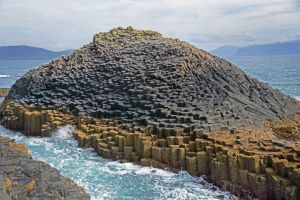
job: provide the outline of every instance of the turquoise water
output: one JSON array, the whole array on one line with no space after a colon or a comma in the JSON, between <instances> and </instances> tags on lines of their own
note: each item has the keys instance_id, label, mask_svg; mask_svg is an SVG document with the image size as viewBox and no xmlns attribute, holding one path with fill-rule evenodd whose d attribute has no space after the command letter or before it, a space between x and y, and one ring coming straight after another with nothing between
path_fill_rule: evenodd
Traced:
<instances>
[{"instance_id":1,"label":"turquoise water","mask_svg":"<svg viewBox=\"0 0 300 200\"><path fill-rule=\"evenodd\" d=\"M143 167L127 163L123 164L116 161L109 161L98 156L90 149L84 149L78 148L77 143L72 137L71 132L75 129L71 126L66 126L54 133L52 137L46 138L28 137L8 130L0 126L0 135L15 139L19 143L25 144L31 153L34 159L43 161L58 169L63 175L72 179L78 184L84 187L94 200L98 199L119 200L145 200L149 199L164 200L222 200L235 200L237 198L227 192L221 191L216 187L204 181L202 178L192 177L185 172L177 174L149 167Z\"/></svg>"}]
</instances>

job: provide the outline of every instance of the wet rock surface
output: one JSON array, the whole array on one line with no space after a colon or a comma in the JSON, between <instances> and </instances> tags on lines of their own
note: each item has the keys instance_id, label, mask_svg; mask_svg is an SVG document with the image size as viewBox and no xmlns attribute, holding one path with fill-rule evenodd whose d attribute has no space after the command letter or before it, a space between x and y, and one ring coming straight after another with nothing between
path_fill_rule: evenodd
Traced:
<instances>
[{"instance_id":1,"label":"wet rock surface","mask_svg":"<svg viewBox=\"0 0 300 200\"><path fill-rule=\"evenodd\" d=\"M7 200L11 199L14 200L33 199L48 200L58 199L81 200L90 199L89 195L84 192L84 189L78 186L71 180L63 177L57 170L42 162L33 160L32 159L30 154L24 145L15 143L15 141L4 137L0 137L0 199Z\"/></svg>"},{"instance_id":2,"label":"wet rock surface","mask_svg":"<svg viewBox=\"0 0 300 200\"><path fill-rule=\"evenodd\" d=\"M151 125L157 125L170 128L175 127L185 128L185 132L189 132L193 129L201 129L206 132L224 129L232 129L255 123L256 124L266 119L276 119L299 112L300 108L299 103L292 98L287 96L265 84L251 78L239 69L223 59L211 55L184 42L174 39L165 38L159 33L152 31L138 31L130 27L126 29L118 28L106 33L100 33L95 35L92 43L86 45L69 56L65 56L39 68L30 71L13 85L7 99L38 107L44 106L51 107L67 108L72 112L77 114L84 113L99 118L110 118L132 125L146 126Z\"/></svg>"}]
</instances>

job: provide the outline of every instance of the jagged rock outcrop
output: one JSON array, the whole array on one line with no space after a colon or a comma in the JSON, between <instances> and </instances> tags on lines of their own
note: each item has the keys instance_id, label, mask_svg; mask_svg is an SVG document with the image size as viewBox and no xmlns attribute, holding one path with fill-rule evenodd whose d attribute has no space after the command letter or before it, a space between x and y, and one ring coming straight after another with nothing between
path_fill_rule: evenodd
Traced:
<instances>
[{"instance_id":1,"label":"jagged rock outcrop","mask_svg":"<svg viewBox=\"0 0 300 200\"><path fill-rule=\"evenodd\" d=\"M15 141L4 137L0 137L0 199L7 200L11 199L13 200L34 199L47 200L58 199L81 200L86 200L90 199L89 195L85 193L84 189L78 186L71 180L63 177L57 170L42 162L33 160L30 154L24 145L15 143Z\"/></svg>"},{"instance_id":2,"label":"jagged rock outcrop","mask_svg":"<svg viewBox=\"0 0 300 200\"><path fill-rule=\"evenodd\" d=\"M275 89L250 77L227 61L209 54L182 41L162 37L159 33L151 31L138 31L130 27L126 29L120 28L114 29L107 33L99 33L94 36L93 42L75 51L72 55L63 57L30 71L14 84L1 107L2 123L5 127L23 132L29 135L47 136L55 129L67 124L76 125L77 129L74 133L80 147L92 147L101 157L129 161L175 171L182 169L196 176L204 175L207 179L245 199L299 199L300 177L299 165L300 161L299 118L300 106L299 102Z\"/></svg>"}]
</instances>

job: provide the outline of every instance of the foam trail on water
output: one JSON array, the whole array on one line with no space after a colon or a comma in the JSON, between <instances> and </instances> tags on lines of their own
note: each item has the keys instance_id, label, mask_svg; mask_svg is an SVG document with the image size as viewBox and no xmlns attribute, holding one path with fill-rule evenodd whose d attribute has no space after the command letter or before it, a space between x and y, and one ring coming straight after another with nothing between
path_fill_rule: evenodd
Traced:
<instances>
[{"instance_id":1,"label":"foam trail on water","mask_svg":"<svg viewBox=\"0 0 300 200\"><path fill-rule=\"evenodd\" d=\"M68 125L52 133L52 137L43 138L22 136L21 134L6 129L0 126L0 135L16 139L17 142L25 144L31 153L34 159L43 161L58 169L63 175L70 178L80 185L84 187L86 191L90 194L93 200L131 199L129 200L140 199L169 200L196 200L200 199L207 200L215 200L219 199L228 200L236 200L237 198L227 192L222 191L213 185L206 182L200 177L192 177L186 172L181 172L178 174L150 167L143 167L129 163L123 163L107 160L100 157L91 149L84 149L78 148L77 142L72 137L72 133L75 129L75 127Z\"/></svg>"},{"instance_id":2,"label":"foam trail on water","mask_svg":"<svg viewBox=\"0 0 300 200\"><path fill-rule=\"evenodd\" d=\"M300 101L300 96L295 96L294 98L299 101Z\"/></svg>"},{"instance_id":3,"label":"foam trail on water","mask_svg":"<svg viewBox=\"0 0 300 200\"><path fill-rule=\"evenodd\" d=\"M10 75L1 75L0 73L0 78L8 78L12 76Z\"/></svg>"}]
</instances>

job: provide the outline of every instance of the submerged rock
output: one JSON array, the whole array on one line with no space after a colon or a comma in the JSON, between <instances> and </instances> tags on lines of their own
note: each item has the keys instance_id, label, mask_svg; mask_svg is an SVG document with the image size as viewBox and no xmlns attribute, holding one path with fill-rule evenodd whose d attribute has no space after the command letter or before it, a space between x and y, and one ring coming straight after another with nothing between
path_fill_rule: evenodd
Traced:
<instances>
[{"instance_id":1,"label":"submerged rock","mask_svg":"<svg viewBox=\"0 0 300 200\"><path fill-rule=\"evenodd\" d=\"M28 199L41 199L45 200L56 199L85 200L90 199L89 195L85 193L84 189L78 186L71 180L63 177L57 170L42 162L33 160L30 154L24 145L15 143L15 141L4 137L0 137L0 200L13 199L17 200Z\"/></svg>"},{"instance_id":2,"label":"submerged rock","mask_svg":"<svg viewBox=\"0 0 300 200\"><path fill-rule=\"evenodd\" d=\"M130 27L126 29L120 28L114 29L107 33L99 33L94 36L93 42L75 51L72 55L63 57L30 71L14 84L1 107L2 123L5 127L23 132L28 135L48 136L51 131L66 124L76 125L77 129L73 135L78 141L79 146L84 148L91 147L101 156L106 158L122 160L174 171L187 170L191 175L198 176L204 175L208 180L244 199L299 199L300 178L300 147L299 128L300 120L297 116L300 111L300 103L294 99L273 88L250 77L231 63L176 39L165 38L157 32L135 30Z\"/></svg>"}]
</instances>

